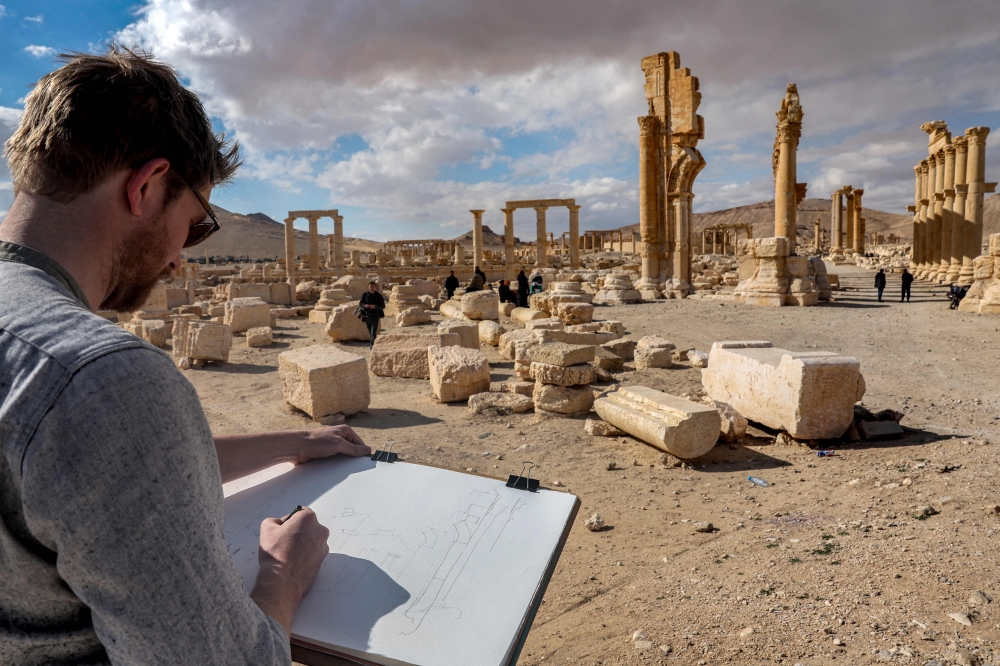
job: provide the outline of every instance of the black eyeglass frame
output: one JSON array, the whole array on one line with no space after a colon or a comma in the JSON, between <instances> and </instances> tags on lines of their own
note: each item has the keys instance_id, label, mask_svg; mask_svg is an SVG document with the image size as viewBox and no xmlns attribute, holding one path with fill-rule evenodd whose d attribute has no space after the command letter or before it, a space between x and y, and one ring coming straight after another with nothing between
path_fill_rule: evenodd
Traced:
<instances>
[{"instance_id":1,"label":"black eyeglass frame","mask_svg":"<svg viewBox=\"0 0 1000 666\"><path fill-rule=\"evenodd\" d=\"M211 222L210 226L207 220L191 225L188 233L188 237L183 247L188 248L195 246L205 241L211 236L218 231L221 227L216 215L204 197L195 189L191 187L192 191L205 210ZM201 230L207 227L207 230Z\"/></svg>"}]
</instances>

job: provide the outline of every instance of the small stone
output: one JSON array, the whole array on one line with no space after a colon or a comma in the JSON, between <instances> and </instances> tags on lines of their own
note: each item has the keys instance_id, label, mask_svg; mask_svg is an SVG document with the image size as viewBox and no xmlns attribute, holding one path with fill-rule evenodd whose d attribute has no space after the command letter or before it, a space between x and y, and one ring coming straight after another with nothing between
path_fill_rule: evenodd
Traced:
<instances>
[{"instance_id":1,"label":"small stone","mask_svg":"<svg viewBox=\"0 0 1000 666\"><path fill-rule=\"evenodd\" d=\"M969 599L969 603L976 605L984 606L988 604L991 600L986 594L981 591L977 591L973 592Z\"/></svg>"},{"instance_id":2,"label":"small stone","mask_svg":"<svg viewBox=\"0 0 1000 666\"><path fill-rule=\"evenodd\" d=\"M958 623L964 626L971 626L972 624L971 620L968 614L963 612L952 612L947 614L948 617Z\"/></svg>"},{"instance_id":3,"label":"small stone","mask_svg":"<svg viewBox=\"0 0 1000 666\"><path fill-rule=\"evenodd\" d=\"M612 461L607 464L606 469L608 471L613 471L622 469L622 468L618 466L616 462Z\"/></svg>"},{"instance_id":4,"label":"small stone","mask_svg":"<svg viewBox=\"0 0 1000 666\"><path fill-rule=\"evenodd\" d=\"M625 433L612 425L603 421L592 419L586 419L584 426L587 433L595 436L610 437L615 437L624 435Z\"/></svg>"},{"instance_id":5,"label":"small stone","mask_svg":"<svg viewBox=\"0 0 1000 666\"><path fill-rule=\"evenodd\" d=\"M836 646L842 646L844 645L843 641L839 638L835 637L832 642Z\"/></svg>"},{"instance_id":6,"label":"small stone","mask_svg":"<svg viewBox=\"0 0 1000 666\"><path fill-rule=\"evenodd\" d=\"M604 519L597 513L596 513L586 520L584 524L587 529L592 532L596 532L601 530L604 527L605 523Z\"/></svg>"},{"instance_id":7,"label":"small stone","mask_svg":"<svg viewBox=\"0 0 1000 666\"><path fill-rule=\"evenodd\" d=\"M667 452L660 454L659 460L660 464L664 466L673 468L680 467L684 464L683 460Z\"/></svg>"},{"instance_id":8,"label":"small stone","mask_svg":"<svg viewBox=\"0 0 1000 666\"><path fill-rule=\"evenodd\" d=\"M687 358L693 367L704 368L708 367L709 354L695 350L687 351Z\"/></svg>"},{"instance_id":9,"label":"small stone","mask_svg":"<svg viewBox=\"0 0 1000 666\"><path fill-rule=\"evenodd\" d=\"M552 486L557 487L564 487L564 485L561 481L557 480L552 481Z\"/></svg>"},{"instance_id":10,"label":"small stone","mask_svg":"<svg viewBox=\"0 0 1000 666\"><path fill-rule=\"evenodd\" d=\"M632 636L632 641L641 640L647 640L647 636L640 630L636 630Z\"/></svg>"},{"instance_id":11,"label":"small stone","mask_svg":"<svg viewBox=\"0 0 1000 666\"><path fill-rule=\"evenodd\" d=\"M935 515L939 513L935 508L929 505L919 506L916 510L916 517L929 517Z\"/></svg>"},{"instance_id":12,"label":"small stone","mask_svg":"<svg viewBox=\"0 0 1000 666\"><path fill-rule=\"evenodd\" d=\"M651 648L653 645L653 641L643 640L638 640L633 643L636 650L642 650Z\"/></svg>"},{"instance_id":13,"label":"small stone","mask_svg":"<svg viewBox=\"0 0 1000 666\"><path fill-rule=\"evenodd\" d=\"M751 635L755 632L754 631L753 627L746 627L740 631L739 635L741 638L746 637Z\"/></svg>"},{"instance_id":14,"label":"small stone","mask_svg":"<svg viewBox=\"0 0 1000 666\"><path fill-rule=\"evenodd\" d=\"M660 645L659 648L663 654L670 654L672 651L672 646L668 645Z\"/></svg>"},{"instance_id":15,"label":"small stone","mask_svg":"<svg viewBox=\"0 0 1000 666\"><path fill-rule=\"evenodd\" d=\"M696 532L704 533L708 533L713 532L715 528L711 522L706 521L703 521L695 523L694 528Z\"/></svg>"},{"instance_id":16,"label":"small stone","mask_svg":"<svg viewBox=\"0 0 1000 666\"><path fill-rule=\"evenodd\" d=\"M913 480L908 477L903 479L900 485L904 486L908 486L907 487L912 485L912 481Z\"/></svg>"},{"instance_id":17,"label":"small stone","mask_svg":"<svg viewBox=\"0 0 1000 666\"><path fill-rule=\"evenodd\" d=\"M985 513L993 515L1000 514L1000 504L991 504L984 507Z\"/></svg>"}]
</instances>

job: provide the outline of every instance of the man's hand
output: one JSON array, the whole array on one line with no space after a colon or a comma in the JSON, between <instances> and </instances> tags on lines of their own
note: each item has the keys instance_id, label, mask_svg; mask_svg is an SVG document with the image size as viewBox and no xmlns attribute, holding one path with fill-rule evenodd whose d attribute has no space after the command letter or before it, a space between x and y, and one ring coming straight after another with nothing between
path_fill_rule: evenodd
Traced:
<instances>
[{"instance_id":1,"label":"man's hand","mask_svg":"<svg viewBox=\"0 0 1000 666\"><path fill-rule=\"evenodd\" d=\"M314 512L306 507L282 523L280 519L268 518L261 523L258 556L260 567L251 597L264 613L278 621L290 636L293 616L305 593L310 589L329 550L328 542L329 530L319 523Z\"/></svg>"},{"instance_id":2,"label":"man's hand","mask_svg":"<svg viewBox=\"0 0 1000 666\"><path fill-rule=\"evenodd\" d=\"M310 460L328 457L339 454L355 457L371 455L371 450L355 432L348 425L339 425L306 431L305 441L299 458L297 462L302 463Z\"/></svg>"}]
</instances>

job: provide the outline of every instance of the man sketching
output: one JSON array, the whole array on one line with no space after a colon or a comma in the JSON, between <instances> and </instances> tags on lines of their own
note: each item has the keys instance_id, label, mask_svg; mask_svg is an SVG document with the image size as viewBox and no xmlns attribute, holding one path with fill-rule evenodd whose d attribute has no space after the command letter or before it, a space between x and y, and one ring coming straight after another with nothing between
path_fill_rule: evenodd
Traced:
<instances>
[{"instance_id":1,"label":"man sketching","mask_svg":"<svg viewBox=\"0 0 1000 666\"><path fill-rule=\"evenodd\" d=\"M200 243L220 227L207 203L213 187L228 180L239 165L238 149L215 136L199 100L179 84L172 70L150 58L113 47L106 56L80 55L41 79L26 100L20 126L4 147L16 196L0 233L0 664L290 664L289 633L293 615L328 552L327 531L306 508L283 522L269 518L260 526L260 573L248 594L223 541L222 484L281 462L297 463L338 454L366 455L369 449L349 427L213 437L195 390L165 353L91 312L138 310L158 280L180 265L180 249Z\"/></svg>"}]
</instances>

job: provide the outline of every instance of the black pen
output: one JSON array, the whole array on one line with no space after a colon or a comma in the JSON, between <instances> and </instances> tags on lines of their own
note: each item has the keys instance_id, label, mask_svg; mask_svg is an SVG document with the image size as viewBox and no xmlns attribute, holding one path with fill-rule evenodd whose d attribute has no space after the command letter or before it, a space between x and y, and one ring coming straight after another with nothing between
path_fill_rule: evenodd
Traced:
<instances>
[{"instance_id":1,"label":"black pen","mask_svg":"<svg viewBox=\"0 0 1000 666\"><path fill-rule=\"evenodd\" d=\"M289 515L282 520L281 524L283 524L289 520L295 513L303 509L302 505L298 505Z\"/></svg>"}]
</instances>

